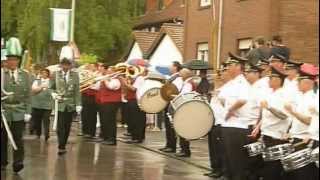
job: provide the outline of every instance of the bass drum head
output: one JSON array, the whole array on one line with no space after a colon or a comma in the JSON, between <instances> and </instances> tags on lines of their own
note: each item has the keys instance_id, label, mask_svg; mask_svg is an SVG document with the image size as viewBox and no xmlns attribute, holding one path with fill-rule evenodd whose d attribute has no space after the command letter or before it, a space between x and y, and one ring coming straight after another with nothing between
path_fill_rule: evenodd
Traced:
<instances>
[{"instance_id":1,"label":"bass drum head","mask_svg":"<svg viewBox=\"0 0 320 180\"><path fill-rule=\"evenodd\" d=\"M214 117L213 112L209 105L206 103L202 101L198 100L193 100L185 103L178 107L173 117L173 125L175 130L178 135L188 140L195 140L200 138L206 136L211 129L213 125L214 121Z\"/></svg>"},{"instance_id":2,"label":"bass drum head","mask_svg":"<svg viewBox=\"0 0 320 180\"><path fill-rule=\"evenodd\" d=\"M160 88L151 88L145 92L139 101L139 105L141 110L147 113L148 113L152 114L161 112L168 104L168 102L163 99L160 93Z\"/></svg>"}]
</instances>

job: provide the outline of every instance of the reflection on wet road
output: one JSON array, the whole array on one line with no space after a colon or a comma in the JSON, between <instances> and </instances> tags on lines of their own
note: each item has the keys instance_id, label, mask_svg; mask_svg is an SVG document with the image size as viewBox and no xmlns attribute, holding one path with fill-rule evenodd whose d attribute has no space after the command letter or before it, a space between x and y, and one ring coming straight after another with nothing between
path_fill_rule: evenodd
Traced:
<instances>
[{"instance_id":1,"label":"reflection on wet road","mask_svg":"<svg viewBox=\"0 0 320 180\"><path fill-rule=\"evenodd\" d=\"M57 145L55 137L52 137L47 144L42 140L37 140L29 138L25 140L26 155L25 164L25 169L17 176L13 175L11 166L8 166L7 170L1 172L1 179L8 180L209 180L210 178L202 176L205 171L181 161L177 160L131 145L126 144L119 142L117 146L108 146L84 141L80 137L72 136L67 148L68 153L60 158L57 154Z\"/></svg>"}]
</instances>

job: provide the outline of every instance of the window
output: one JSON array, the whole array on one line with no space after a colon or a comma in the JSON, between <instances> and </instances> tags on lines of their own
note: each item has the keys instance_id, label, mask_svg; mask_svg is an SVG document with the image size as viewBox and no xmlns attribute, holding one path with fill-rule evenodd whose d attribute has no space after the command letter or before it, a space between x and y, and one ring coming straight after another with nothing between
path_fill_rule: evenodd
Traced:
<instances>
[{"instance_id":1,"label":"window","mask_svg":"<svg viewBox=\"0 0 320 180\"><path fill-rule=\"evenodd\" d=\"M248 53L252 46L252 38L247 38L243 39L238 39L238 51L240 56L244 56Z\"/></svg>"},{"instance_id":2,"label":"window","mask_svg":"<svg viewBox=\"0 0 320 180\"><path fill-rule=\"evenodd\" d=\"M197 47L197 59L200 60L207 61L209 60L208 57L209 52L208 47L208 43L199 43Z\"/></svg>"},{"instance_id":3,"label":"window","mask_svg":"<svg viewBox=\"0 0 320 180\"><path fill-rule=\"evenodd\" d=\"M200 7L206 7L211 5L211 0L200 0Z\"/></svg>"}]
</instances>

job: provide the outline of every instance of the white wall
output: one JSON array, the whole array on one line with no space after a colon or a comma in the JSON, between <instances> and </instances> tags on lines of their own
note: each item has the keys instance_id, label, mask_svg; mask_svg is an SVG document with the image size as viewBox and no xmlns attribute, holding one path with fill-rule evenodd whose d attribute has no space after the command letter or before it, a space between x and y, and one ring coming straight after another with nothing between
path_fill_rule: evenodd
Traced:
<instances>
[{"instance_id":1,"label":"white wall","mask_svg":"<svg viewBox=\"0 0 320 180\"><path fill-rule=\"evenodd\" d=\"M133 59L141 59L143 58L143 54L141 49L137 43L135 42L133 47L132 48L128 57L127 61Z\"/></svg>"},{"instance_id":2,"label":"white wall","mask_svg":"<svg viewBox=\"0 0 320 180\"><path fill-rule=\"evenodd\" d=\"M155 65L166 65L164 66L171 65L172 61L177 61L182 62L183 58L181 53L172 40L168 35L165 35L165 36L160 43L157 48L152 55L150 59L150 64L154 66Z\"/></svg>"}]
</instances>

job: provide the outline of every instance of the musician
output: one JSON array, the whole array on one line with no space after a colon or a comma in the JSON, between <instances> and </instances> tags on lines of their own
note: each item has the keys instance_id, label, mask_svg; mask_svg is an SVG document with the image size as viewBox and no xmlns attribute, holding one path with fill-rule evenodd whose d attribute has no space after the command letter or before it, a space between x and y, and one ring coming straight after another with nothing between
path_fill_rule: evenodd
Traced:
<instances>
[{"instance_id":1,"label":"musician","mask_svg":"<svg viewBox=\"0 0 320 180\"><path fill-rule=\"evenodd\" d=\"M256 65L256 66L264 71L261 72L261 76L259 80L255 83L255 86L260 90L268 90L270 88L269 85L269 75L271 68L272 67L268 64L270 63L269 60L265 59L261 59Z\"/></svg>"},{"instance_id":2,"label":"musician","mask_svg":"<svg viewBox=\"0 0 320 180\"><path fill-rule=\"evenodd\" d=\"M226 111L222 103L219 98L219 94L222 90L227 82L230 80L226 70L226 65L224 62L221 67L218 71L219 84L217 84L216 88L212 94L212 97L210 103L214 113L215 123L211 131L209 132L208 137L209 156L210 160L211 171L203 175L207 176L217 178L221 177L224 174L225 170L225 164L226 159L224 155L224 153L221 134L221 124L223 120L224 122Z\"/></svg>"},{"instance_id":3,"label":"musician","mask_svg":"<svg viewBox=\"0 0 320 180\"><path fill-rule=\"evenodd\" d=\"M182 79L183 83L180 92L180 94L185 94L194 91L196 91L196 87L197 88L195 84L192 80L193 78L193 74L191 70L184 68L179 71L179 75ZM190 144L191 143L184 138L180 137L179 138L179 143L181 150L179 153L175 154L175 156L180 157L190 157L191 155Z\"/></svg>"},{"instance_id":4,"label":"musician","mask_svg":"<svg viewBox=\"0 0 320 180\"><path fill-rule=\"evenodd\" d=\"M72 62L64 57L60 62L61 70L55 72L50 80L49 88L53 91L52 95L53 99L58 101L58 110L57 108L58 114L57 130L58 142L58 155L62 155L66 153L66 145L70 134L70 130L73 118L74 113L80 114L82 109L81 102L81 96L79 88L79 76L77 72L72 69Z\"/></svg>"},{"instance_id":5,"label":"musician","mask_svg":"<svg viewBox=\"0 0 320 180\"><path fill-rule=\"evenodd\" d=\"M166 132L166 144L164 148L159 149L160 151L168 153L175 153L176 151L176 135L168 116L167 117L168 110L168 106L165 110L165 118L164 120ZM181 77L180 78L179 72L182 68L182 66L179 62L175 61L176 62L173 62L170 68L171 75L168 81L175 85L180 92L182 87L183 81Z\"/></svg>"},{"instance_id":6,"label":"musician","mask_svg":"<svg viewBox=\"0 0 320 180\"><path fill-rule=\"evenodd\" d=\"M273 53L272 52L270 59L269 57L269 62L270 66L275 68L281 71L284 71L285 64L287 61L287 59L283 56L279 54Z\"/></svg>"},{"instance_id":7,"label":"musician","mask_svg":"<svg viewBox=\"0 0 320 180\"><path fill-rule=\"evenodd\" d=\"M283 88L284 88L286 92L287 90L288 96L292 101L294 101L294 99L300 92L298 88L298 82L299 70L300 66L304 63L294 61L292 60L288 60L285 65L285 71L288 76L287 77L284 82Z\"/></svg>"},{"instance_id":8,"label":"musician","mask_svg":"<svg viewBox=\"0 0 320 180\"><path fill-rule=\"evenodd\" d=\"M310 135L308 129L311 122L313 116L310 111L310 109L316 109L316 102L315 104L316 95L313 91L314 85L314 80L316 75L311 66L311 68L302 65L300 69L299 83L298 83L301 94L297 95L296 104L286 104L285 108L293 117L292 125L289 132L289 137L293 139L294 144L302 142L307 139L308 139ZM299 169L289 173L287 173L287 179L298 180L303 179L307 180L311 180L315 179L315 175L318 170L314 164L310 164ZM296 151L307 148L308 140L304 144L299 147L296 147Z\"/></svg>"},{"instance_id":9,"label":"musician","mask_svg":"<svg viewBox=\"0 0 320 180\"><path fill-rule=\"evenodd\" d=\"M262 139L266 147L267 148L278 145L288 143L288 141L283 139L288 130L290 125L290 121L287 114L285 113L284 106L286 102L286 93L282 88L286 75L285 73L280 71L277 69L272 67L270 76L269 85L271 89L268 91L264 91L260 101L260 106L262 109L262 115L260 123L257 126L254 131L258 131L261 130ZM280 160L275 161L265 161L262 169L261 170L261 176L266 180L283 179L283 169Z\"/></svg>"},{"instance_id":10,"label":"musician","mask_svg":"<svg viewBox=\"0 0 320 180\"><path fill-rule=\"evenodd\" d=\"M81 119L82 125L82 131L84 135L84 137L88 139L92 139L94 138L96 134L97 114L97 105L95 101L95 97L97 92L95 89L89 88L88 89L82 92L82 99L81 97L82 103ZM94 75L97 74L97 67L93 64L89 64L87 69L89 74L90 73Z\"/></svg>"},{"instance_id":11,"label":"musician","mask_svg":"<svg viewBox=\"0 0 320 180\"><path fill-rule=\"evenodd\" d=\"M8 50L6 64L6 68L4 74L4 90L8 92L13 92L14 94L9 96L7 99L2 102L2 107L4 110L4 115L10 127L13 137L18 149L13 151L13 165L12 163L13 171L16 173L20 172L24 167L23 160L24 162L24 150L23 133L25 125L25 121L28 122L31 117L30 113L31 113L30 99L31 85L29 73L17 67L21 58L21 53L15 53L13 50L12 52ZM1 130L1 169L4 170L8 163L8 151L7 147L8 141L7 133L4 127Z\"/></svg>"},{"instance_id":12,"label":"musician","mask_svg":"<svg viewBox=\"0 0 320 180\"><path fill-rule=\"evenodd\" d=\"M101 128L101 133L102 139L97 141L102 141L103 144L108 145L116 145L117 125L116 118L116 114L120 106L121 100L121 83L118 77L111 77L104 80L100 81L92 88L98 91L95 98L98 105L98 110L100 118ZM111 68L109 64L104 64L104 75L111 75L116 73L113 68Z\"/></svg>"},{"instance_id":13,"label":"musician","mask_svg":"<svg viewBox=\"0 0 320 180\"><path fill-rule=\"evenodd\" d=\"M226 156L226 176L232 179L247 179L249 171L248 162L248 157L246 152L243 146L249 143L248 137L251 127L252 120L246 116L251 110L246 104L249 99L249 84L243 75L244 65L247 61L247 59L229 53L229 59L225 62L227 65L227 71L231 79L220 94L220 97L223 101L224 106L226 110L225 118L221 125L223 127L221 132L222 132L223 143Z\"/></svg>"},{"instance_id":14,"label":"musician","mask_svg":"<svg viewBox=\"0 0 320 180\"><path fill-rule=\"evenodd\" d=\"M129 114L128 119L128 128L130 128L131 136L131 140L125 142L128 143L141 143L143 142L145 138L146 118L146 113L144 112L139 108L137 98L139 99L140 98L140 94L138 93L141 88L148 73L147 69L143 68L141 75L140 75L134 80L129 77L125 78L120 78L122 85L126 87L127 91L127 96L126 96L128 107Z\"/></svg>"},{"instance_id":15,"label":"musician","mask_svg":"<svg viewBox=\"0 0 320 180\"><path fill-rule=\"evenodd\" d=\"M49 88L50 75L50 71L47 69L41 69L40 72L40 79L37 79L33 82L32 87L32 94L33 94L31 102L32 110L32 118L34 121L34 126L36 133L36 134L39 139L42 133L42 124L44 129L45 141L49 140L49 135L50 117L53 103L51 95L51 91Z\"/></svg>"}]
</instances>

